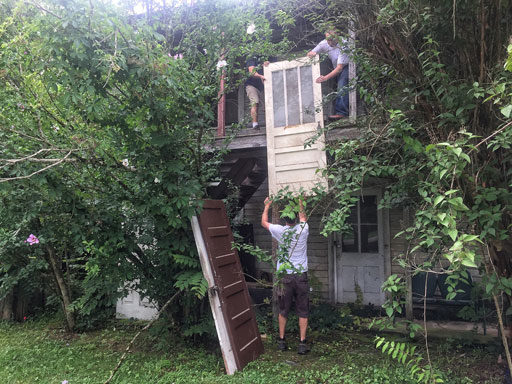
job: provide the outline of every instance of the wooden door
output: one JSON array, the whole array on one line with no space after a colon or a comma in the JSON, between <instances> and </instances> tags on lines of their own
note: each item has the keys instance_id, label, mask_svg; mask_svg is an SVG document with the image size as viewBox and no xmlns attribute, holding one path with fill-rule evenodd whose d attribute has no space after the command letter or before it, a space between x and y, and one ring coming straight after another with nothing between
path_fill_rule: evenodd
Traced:
<instances>
[{"instance_id":1,"label":"wooden door","mask_svg":"<svg viewBox=\"0 0 512 384\"><path fill-rule=\"evenodd\" d=\"M236 250L232 249L233 236L224 204L221 200L205 200L202 211L198 218L192 218L192 226L204 274L209 286L209 297L223 355L227 373L231 374L240 369L263 353L263 346L239 258Z\"/></svg>"},{"instance_id":2,"label":"wooden door","mask_svg":"<svg viewBox=\"0 0 512 384\"><path fill-rule=\"evenodd\" d=\"M269 192L274 195L278 190L287 186L291 191L296 191L301 187L308 191L317 183L327 188L327 181L317 173L318 169L326 166L326 157L324 149L324 137L322 133L316 142L305 148L305 143L323 128L323 118L321 84L314 82L320 75L320 67L317 61L313 61L308 58L272 63L264 67L265 85L266 126Z\"/></svg>"},{"instance_id":3,"label":"wooden door","mask_svg":"<svg viewBox=\"0 0 512 384\"><path fill-rule=\"evenodd\" d=\"M385 262L383 246L383 227L382 210L377 209L379 198L379 193L370 193L360 197L355 207L352 208L348 222L352 228L352 232L336 235L335 280L335 300L342 303L355 302L359 298L365 304L383 305L385 297L381 287L385 279Z\"/></svg>"}]
</instances>

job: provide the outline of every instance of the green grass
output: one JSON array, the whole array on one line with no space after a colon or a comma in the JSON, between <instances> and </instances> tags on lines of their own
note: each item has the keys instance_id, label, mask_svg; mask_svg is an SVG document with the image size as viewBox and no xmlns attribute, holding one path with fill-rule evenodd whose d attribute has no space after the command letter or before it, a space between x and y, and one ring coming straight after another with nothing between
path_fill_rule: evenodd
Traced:
<instances>
[{"instance_id":1,"label":"green grass","mask_svg":"<svg viewBox=\"0 0 512 384\"><path fill-rule=\"evenodd\" d=\"M112 383L160 383L189 384L193 383L302 384L332 383L353 384L402 384L413 383L406 368L374 349L372 334L343 331L334 331L326 335L313 335L314 343L311 353L305 356L296 355L296 343L289 337L291 350L283 353L277 352L271 339L265 341L266 353L242 371L230 377L224 374L223 362L218 349L191 345L178 338L171 343L171 351L158 353L152 345L157 341L148 334L142 336L116 376ZM88 383L104 383L130 340L141 324L112 323L105 330L81 334L66 334L56 323L42 320L20 324L0 323L0 384L28 383L53 383L58 384L67 379L69 384ZM445 384L499 384L501 370L495 366L496 354L490 353L488 348L457 344L456 342L432 343L432 357L445 376Z\"/></svg>"}]
</instances>

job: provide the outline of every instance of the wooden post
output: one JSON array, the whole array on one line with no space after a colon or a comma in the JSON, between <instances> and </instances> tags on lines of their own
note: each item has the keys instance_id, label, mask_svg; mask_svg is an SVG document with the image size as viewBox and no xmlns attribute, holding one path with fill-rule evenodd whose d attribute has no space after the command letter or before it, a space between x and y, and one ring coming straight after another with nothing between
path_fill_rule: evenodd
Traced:
<instances>
[{"instance_id":1,"label":"wooden post","mask_svg":"<svg viewBox=\"0 0 512 384\"><path fill-rule=\"evenodd\" d=\"M412 322L413 318L413 307L412 284L412 272L408 264L405 269L406 291L406 303L405 305L406 319ZM403 221L404 229L408 228L410 224L410 214L409 207L405 207L403 211ZM408 257L407 253L408 249L408 245L406 240L404 238L404 243L403 250L404 254Z\"/></svg>"},{"instance_id":2,"label":"wooden post","mask_svg":"<svg viewBox=\"0 0 512 384\"><path fill-rule=\"evenodd\" d=\"M238 89L237 99L238 115L238 123L242 122L245 116L245 88L242 84Z\"/></svg>"},{"instance_id":3,"label":"wooden post","mask_svg":"<svg viewBox=\"0 0 512 384\"><path fill-rule=\"evenodd\" d=\"M349 66L349 75L348 73L349 80L349 84L351 87L349 93L349 118L352 123L354 123L357 116L357 93L355 85L356 77L356 64L350 59ZM355 48L355 32L352 20L349 27L349 47L352 52Z\"/></svg>"},{"instance_id":4,"label":"wooden post","mask_svg":"<svg viewBox=\"0 0 512 384\"><path fill-rule=\"evenodd\" d=\"M220 86L218 96L218 117L217 136L220 137L225 136L225 109L226 99L224 90L225 82L225 74L227 73L222 69L220 79Z\"/></svg>"}]
</instances>

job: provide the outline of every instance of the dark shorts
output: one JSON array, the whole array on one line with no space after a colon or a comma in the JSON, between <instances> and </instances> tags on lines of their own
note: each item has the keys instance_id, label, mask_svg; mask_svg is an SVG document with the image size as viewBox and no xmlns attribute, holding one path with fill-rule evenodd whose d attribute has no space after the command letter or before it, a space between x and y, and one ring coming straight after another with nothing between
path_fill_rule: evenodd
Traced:
<instances>
[{"instance_id":1,"label":"dark shorts","mask_svg":"<svg viewBox=\"0 0 512 384\"><path fill-rule=\"evenodd\" d=\"M295 308L298 316L304 318L308 318L309 312L309 286L307 273L290 274L286 275L282 278L283 290L278 297L279 305L279 312L283 317L287 318L292 305L293 300L295 299Z\"/></svg>"}]
</instances>

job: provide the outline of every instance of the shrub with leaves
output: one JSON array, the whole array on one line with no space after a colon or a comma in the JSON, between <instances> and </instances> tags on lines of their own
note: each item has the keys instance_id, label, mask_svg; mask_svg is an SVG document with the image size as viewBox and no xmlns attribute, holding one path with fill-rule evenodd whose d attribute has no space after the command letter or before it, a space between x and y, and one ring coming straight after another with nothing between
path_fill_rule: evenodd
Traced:
<instances>
[{"instance_id":1,"label":"shrub with leaves","mask_svg":"<svg viewBox=\"0 0 512 384\"><path fill-rule=\"evenodd\" d=\"M0 219L0 298L9 293L14 285L42 279L61 298L69 329L76 328L77 317L89 317L83 324L93 325L104 321L105 313L125 291L125 281L161 305L179 288L190 294L168 310L177 321L183 321L183 308L187 306L190 319L199 318L198 300L206 291L190 226L190 218L200 210L207 183L215 177L223 151L212 151L220 72L216 65L222 58L227 64L223 69L229 76L228 91L244 80L243 63L247 55L269 54L281 49L268 38L271 34L270 24L258 7L233 7L227 2L206 2L195 5L155 9L144 16L130 14L125 7L98 0L65 2L54 0L32 3L10 0L0 4L0 77L4 86L0 91L0 138L4 144L0 150L0 197L2 204ZM38 237L40 243L32 245L23 242L31 232ZM250 35L246 29L252 22L255 27Z\"/></svg>"}]
</instances>

